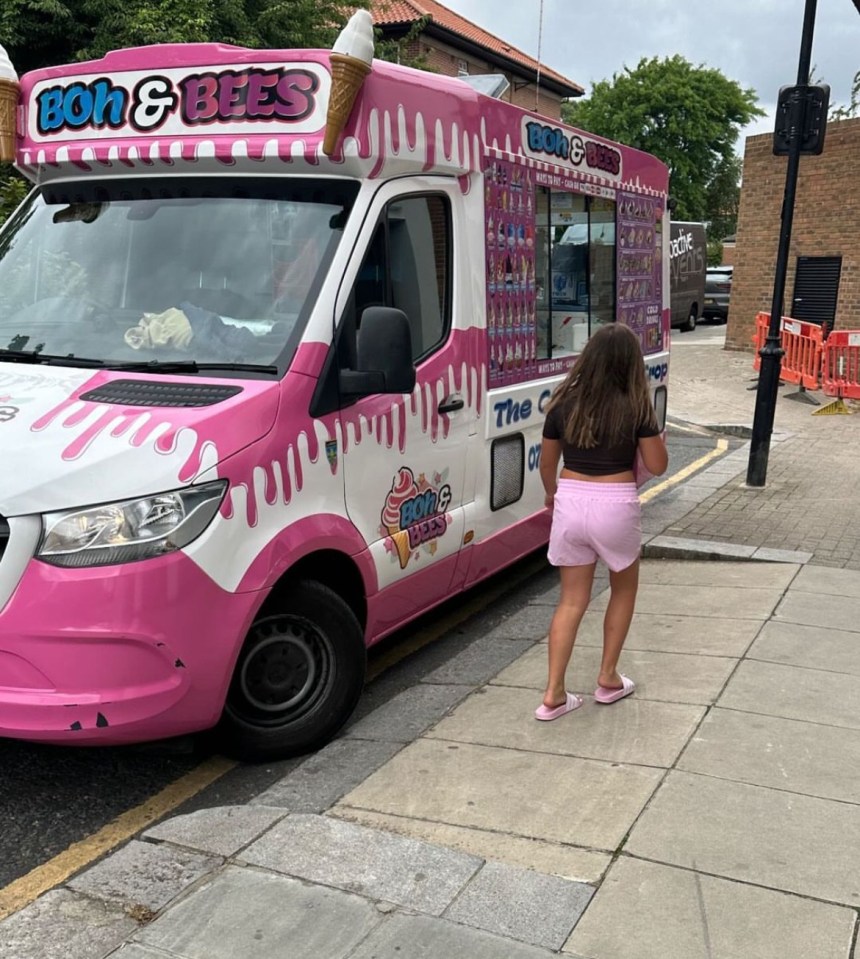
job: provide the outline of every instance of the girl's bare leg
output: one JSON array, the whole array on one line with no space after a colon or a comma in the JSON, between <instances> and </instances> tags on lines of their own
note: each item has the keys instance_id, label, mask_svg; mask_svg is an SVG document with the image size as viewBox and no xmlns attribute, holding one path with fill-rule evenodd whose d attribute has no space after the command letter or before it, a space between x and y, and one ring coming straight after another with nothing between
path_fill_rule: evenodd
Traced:
<instances>
[{"instance_id":1,"label":"girl's bare leg","mask_svg":"<svg viewBox=\"0 0 860 959\"><path fill-rule=\"evenodd\" d=\"M566 693L565 676L580 622L589 604L596 564L560 568L561 582L561 595L549 630L548 681L543 701L545 705L552 708L565 702Z\"/></svg>"},{"instance_id":2,"label":"girl's bare leg","mask_svg":"<svg viewBox=\"0 0 860 959\"><path fill-rule=\"evenodd\" d=\"M623 684L617 670L618 661L628 633L634 610L638 588L639 572L638 558L632 565L617 573L610 571L610 598L604 618L603 656L598 681L599 685L608 688L621 688Z\"/></svg>"}]
</instances>

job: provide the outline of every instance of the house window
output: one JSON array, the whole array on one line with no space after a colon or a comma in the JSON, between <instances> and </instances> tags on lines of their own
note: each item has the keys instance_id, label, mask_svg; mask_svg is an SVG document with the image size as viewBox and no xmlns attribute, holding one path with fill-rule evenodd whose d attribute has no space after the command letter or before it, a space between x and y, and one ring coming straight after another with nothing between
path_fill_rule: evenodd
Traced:
<instances>
[{"instance_id":1,"label":"house window","mask_svg":"<svg viewBox=\"0 0 860 959\"><path fill-rule=\"evenodd\" d=\"M458 76L461 77L469 76L469 65L467 61L461 59L457 61L458 72Z\"/></svg>"}]
</instances>

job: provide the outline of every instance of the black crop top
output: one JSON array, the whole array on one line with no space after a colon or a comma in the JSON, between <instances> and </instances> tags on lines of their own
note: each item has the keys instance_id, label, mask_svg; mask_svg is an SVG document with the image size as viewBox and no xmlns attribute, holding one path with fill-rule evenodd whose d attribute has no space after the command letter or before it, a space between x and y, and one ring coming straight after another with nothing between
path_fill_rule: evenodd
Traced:
<instances>
[{"instance_id":1,"label":"black crop top","mask_svg":"<svg viewBox=\"0 0 860 959\"><path fill-rule=\"evenodd\" d=\"M557 405L549 412L544 423L543 436L548 439L562 441L564 468L584 475L595 476L605 476L624 472L632 469L638 445L638 438L657 436L661 432L657 428L641 425L636 431L634 440L631 430L631 438L615 445L600 444L591 448L580 448L567 443L564 439L563 409Z\"/></svg>"}]
</instances>

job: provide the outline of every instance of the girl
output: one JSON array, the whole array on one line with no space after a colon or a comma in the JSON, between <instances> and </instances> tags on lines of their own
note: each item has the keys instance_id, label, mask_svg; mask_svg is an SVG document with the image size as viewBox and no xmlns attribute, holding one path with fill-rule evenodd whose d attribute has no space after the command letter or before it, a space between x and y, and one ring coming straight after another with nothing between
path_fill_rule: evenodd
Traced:
<instances>
[{"instance_id":1,"label":"girl","mask_svg":"<svg viewBox=\"0 0 860 959\"><path fill-rule=\"evenodd\" d=\"M546 494L546 504L553 512L548 561L561 569L561 596L550 627L548 680L543 702L534 715L540 720L553 720L581 706L582 699L566 690L565 675L581 619L589 605L596 562L599 557L609 568L611 594L604 620L603 656L594 697L598 703L612 703L634 692L634 682L617 672L617 663L630 626L638 587L641 520L634 465L638 453L647 472L658 476L667 469L668 457L648 392L642 353L636 335L622 323L611 323L592 335L570 373L550 401L543 432L540 471ZM558 463L563 456L563 468L559 477Z\"/></svg>"}]
</instances>

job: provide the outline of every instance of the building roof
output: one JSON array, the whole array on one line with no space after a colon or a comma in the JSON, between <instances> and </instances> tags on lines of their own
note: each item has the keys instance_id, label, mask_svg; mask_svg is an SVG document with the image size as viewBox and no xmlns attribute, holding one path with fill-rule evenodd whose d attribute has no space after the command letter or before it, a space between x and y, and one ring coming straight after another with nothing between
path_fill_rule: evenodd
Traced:
<instances>
[{"instance_id":1,"label":"building roof","mask_svg":"<svg viewBox=\"0 0 860 959\"><path fill-rule=\"evenodd\" d=\"M498 59L509 62L514 69L526 74L536 74L539 68L542 82L569 97L583 95L584 88L555 71L541 64L537 60L485 30L435 0L372 0L371 7L375 25L382 27L408 27L424 17L429 17L431 25L461 41L465 40L475 46L482 48Z\"/></svg>"}]
</instances>

